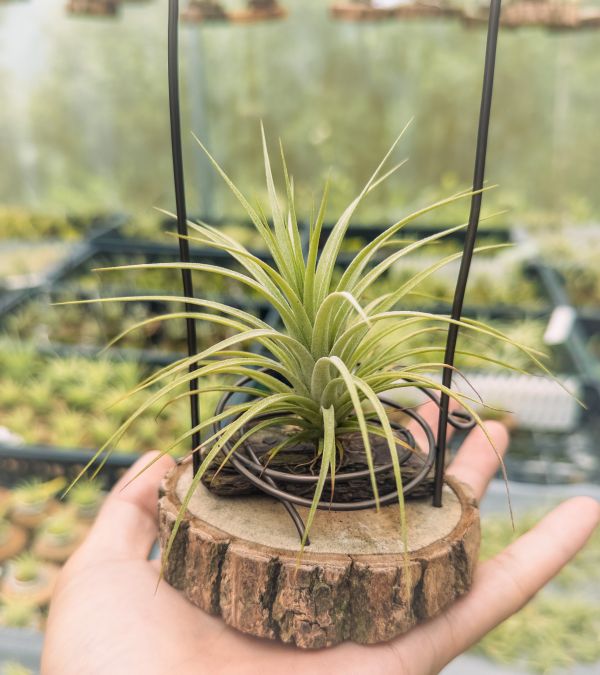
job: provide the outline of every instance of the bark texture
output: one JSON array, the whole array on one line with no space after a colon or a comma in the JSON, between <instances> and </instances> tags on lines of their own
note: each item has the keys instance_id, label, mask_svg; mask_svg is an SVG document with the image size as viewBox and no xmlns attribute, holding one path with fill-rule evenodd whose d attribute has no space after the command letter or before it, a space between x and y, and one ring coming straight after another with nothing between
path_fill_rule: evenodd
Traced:
<instances>
[{"instance_id":1,"label":"bark texture","mask_svg":"<svg viewBox=\"0 0 600 675\"><path fill-rule=\"evenodd\" d=\"M284 470L297 475L318 475L319 463L315 463L316 451L314 442L299 442L278 452L272 459L268 459L270 451L289 437L295 430L291 427L261 430L249 438L247 443L262 464L272 469ZM335 501L345 502L361 499L371 499L373 495L370 476L345 482L339 479L341 472L354 472L368 469L361 433L355 433L339 436L344 452L336 470L338 478L335 488ZM201 481L209 490L221 496L232 496L260 494L259 490L229 464L220 467L224 454L219 454L203 476ZM423 468L426 458L419 450L409 454L407 459L402 465L402 480L405 485L414 478ZM375 467L391 463L389 449L386 439L373 434L369 435ZM434 475L432 469L410 494L408 498L418 498L433 494ZM377 474L378 491L382 495L396 490L396 483L392 469ZM289 482L285 487L282 481L277 482L289 493L304 496L307 491L307 487ZM332 499L330 484L327 480L321 500L326 501ZM397 450L399 457L407 453L399 443Z\"/></svg>"},{"instance_id":2,"label":"bark texture","mask_svg":"<svg viewBox=\"0 0 600 675\"><path fill-rule=\"evenodd\" d=\"M436 614L469 589L478 552L480 533L477 506L465 487L449 479L448 484L455 494L456 522L443 537L423 547L408 551L407 557L401 553L379 553L355 554L304 551L299 562L297 550L275 547L230 534L187 511L166 564L165 575L168 582L183 592L190 602L211 614L220 615L227 624L243 632L308 648L328 647L347 640L368 644L389 640ZM181 503L177 486L187 468L185 464L174 467L163 483L159 505L160 537L163 550L171 534ZM246 498L234 512L248 519L247 503L261 498ZM352 522L368 512L352 512ZM334 513L322 512L321 518L335 518ZM389 537L398 537L390 528ZM288 518L281 508L281 518Z\"/></svg>"}]
</instances>

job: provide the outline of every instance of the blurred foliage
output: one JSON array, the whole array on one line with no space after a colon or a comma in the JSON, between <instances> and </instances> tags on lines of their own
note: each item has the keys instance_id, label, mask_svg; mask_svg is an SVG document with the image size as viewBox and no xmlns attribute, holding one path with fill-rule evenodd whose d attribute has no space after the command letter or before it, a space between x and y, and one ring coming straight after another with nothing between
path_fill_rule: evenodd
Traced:
<instances>
[{"instance_id":1,"label":"blurred foliage","mask_svg":"<svg viewBox=\"0 0 600 675\"><path fill-rule=\"evenodd\" d=\"M585 548L565 567L548 588L539 593L528 605L489 634L475 647L475 651L495 661L522 667L535 672L546 673L571 667L576 663L595 663L600 661L600 605L598 601L598 589L600 585L600 529L592 537ZM518 537L532 528L539 519L539 513L530 512L517 519L515 532L508 518L492 517L484 518L482 522L482 546L480 556L484 560L494 556Z\"/></svg>"},{"instance_id":2,"label":"blurred foliage","mask_svg":"<svg viewBox=\"0 0 600 675\"><path fill-rule=\"evenodd\" d=\"M485 38L484 30L467 30L454 20L352 24L330 20L323 0L288 0L290 14L286 21L244 26L185 26L181 27L183 130L195 130L207 143L235 180L261 195L263 181L255 128L262 118L271 137L283 137L301 203L307 204L329 171L335 185L331 202L332 214L354 194L406 121L414 115L413 127L399 152L411 161L362 211L361 218L387 219L408 208L470 184ZM166 12L162 2L123 7L118 20L69 19L60 0L33 0L25 5L5 8L0 18L0 38L6 54L0 69L0 128L12 131L3 135L3 177L0 201L52 209L57 203L70 212L122 209L145 213L155 204L170 208L172 198L166 87ZM595 132L598 95L590 83L598 80L600 70L595 33L552 34L533 29L503 33L499 51L488 177L502 186L485 198L486 208L511 208L511 218L542 226L598 216L600 205L593 166L600 153L600 138ZM186 136L189 210L231 213L234 206L190 137ZM441 216L446 220L465 219L467 205ZM17 17L25 28L19 34L11 29Z\"/></svg>"},{"instance_id":3,"label":"blurred foliage","mask_svg":"<svg viewBox=\"0 0 600 675\"><path fill-rule=\"evenodd\" d=\"M147 374L143 366L129 362L116 362L100 359L44 357L32 348L3 339L0 345L0 424L27 442L67 447L97 448L145 399L144 393L123 399ZM130 452L164 449L189 428L187 398L183 397L163 410L160 402L150 408L134 425L120 443L118 450ZM206 413L215 407L218 395L201 395L201 403Z\"/></svg>"}]
</instances>

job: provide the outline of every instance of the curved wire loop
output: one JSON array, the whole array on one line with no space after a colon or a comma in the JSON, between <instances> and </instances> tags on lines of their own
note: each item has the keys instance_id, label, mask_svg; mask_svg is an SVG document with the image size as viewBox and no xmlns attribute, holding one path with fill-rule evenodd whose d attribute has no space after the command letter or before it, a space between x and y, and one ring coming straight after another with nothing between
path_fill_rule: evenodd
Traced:
<instances>
[{"instance_id":1,"label":"curved wire loop","mask_svg":"<svg viewBox=\"0 0 600 675\"><path fill-rule=\"evenodd\" d=\"M277 499L283 504L292 519L301 538L304 534L305 528L296 506L310 507L313 500L304 495L313 491L318 481L318 475L293 473L282 469L273 469L262 463L247 441L232 451L234 441L226 442L221 451L233 468L261 492ZM391 419L390 424L397 434L402 450L397 453L401 467L410 457L421 462L421 466L414 477L403 486L402 494L408 496L419 487L430 474L436 455L436 446L434 432L431 427L417 411L380 396L382 403L408 416L423 433L426 440L426 448L419 448L411 429ZM375 498L344 501L322 500L317 503L317 509L340 511L353 511L374 508L376 504ZM341 467L336 473L336 484L365 479L371 475L369 469L345 471ZM466 412L453 412L448 422L457 429L470 429L476 424ZM379 496L379 504L384 506L396 502L398 498L398 490L391 490ZM375 476L382 476L393 473L393 464L391 460L374 468ZM225 412L233 393L228 391L221 398L215 411L216 416ZM213 423L214 434L239 417L240 413ZM418 387L439 406L440 402L434 393L423 387ZM246 386L254 381L248 376L236 381L236 387ZM298 495L298 487L303 488ZM293 493L289 488L297 488Z\"/></svg>"}]
</instances>

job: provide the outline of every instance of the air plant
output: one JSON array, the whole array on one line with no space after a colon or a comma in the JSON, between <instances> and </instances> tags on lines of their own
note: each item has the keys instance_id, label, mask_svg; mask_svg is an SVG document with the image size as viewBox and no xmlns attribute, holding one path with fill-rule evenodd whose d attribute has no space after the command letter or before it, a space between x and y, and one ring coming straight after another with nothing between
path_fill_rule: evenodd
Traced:
<instances>
[{"instance_id":1,"label":"air plant","mask_svg":"<svg viewBox=\"0 0 600 675\"><path fill-rule=\"evenodd\" d=\"M16 381L10 378L2 378L2 386L0 386L0 409L4 412L10 409L12 409L18 406L22 399L23 387L22 383Z\"/></svg>"},{"instance_id":2,"label":"air plant","mask_svg":"<svg viewBox=\"0 0 600 675\"><path fill-rule=\"evenodd\" d=\"M77 523L74 517L70 512L64 510L49 517L43 524L39 534L43 537L52 542L52 546L62 546L72 543L77 537Z\"/></svg>"},{"instance_id":3,"label":"air plant","mask_svg":"<svg viewBox=\"0 0 600 675\"><path fill-rule=\"evenodd\" d=\"M36 414L45 414L51 411L53 404L53 392L51 383L37 378L32 378L25 389L25 396L27 401L32 407Z\"/></svg>"},{"instance_id":4,"label":"air plant","mask_svg":"<svg viewBox=\"0 0 600 675\"><path fill-rule=\"evenodd\" d=\"M74 513L69 509L64 509L47 518L37 533L32 549L33 553L41 559L58 563L64 563L78 546L81 541L86 529L77 519Z\"/></svg>"},{"instance_id":5,"label":"air plant","mask_svg":"<svg viewBox=\"0 0 600 675\"><path fill-rule=\"evenodd\" d=\"M9 628L37 628L41 622L41 618L39 610L33 603L26 598L13 597L3 600L0 606L0 625Z\"/></svg>"},{"instance_id":6,"label":"air plant","mask_svg":"<svg viewBox=\"0 0 600 675\"><path fill-rule=\"evenodd\" d=\"M6 661L2 666L1 675L33 675L33 670L32 670L23 664L17 661Z\"/></svg>"},{"instance_id":7,"label":"air plant","mask_svg":"<svg viewBox=\"0 0 600 675\"><path fill-rule=\"evenodd\" d=\"M68 498L69 504L73 507L78 518L85 520L90 520L94 518L98 512L102 503L104 497L104 493L99 482L91 480L80 480L69 493Z\"/></svg>"},{"instance_id":8,"label":"air plant","mask_svg":"<svg viewBox=\"0 0 600 675\"><path fill-rule=\"evenodd\" d=\"M36 479L22 482L13 490L11 500L11 517L13 521L26 527L37 527L50 509L52 505L53 497L65 486L66 482L64 478L59 477L46 482Z\"/></svg>"},{"instance_id":9,"label":"air plant","mask_svg":"<svg viewBox=\"0 0 600 675\"><path fill-rule=\"evenodd\" d=\"M392 267L409 255L466 228L466 223L445 229L407 245L393 245L405 225L433 210L472 196L472 191L461 192L398 220L357 253L338 280L333 279L336 263L352 214L368 195L400 166L384 172L384 167L396 145L396 141L356 199L345 210L320 248L321 232L327 205L328 185L324 191L320 206L310 225L308 246L304 249L297 220L293 183L281 152L287 204L284 210L277 195L263 132L264 159L272 225L261 209L250 204L207 151L208 157L246 211L274 261L267 264L217 228L204 224L189 223L192 233L190 241L227 253L245 270L241 272L211 264L175 262L124 266L127 270L168 269L189 269L203 277L229 277L255 291L279 314L283 328L274 328L246 311L212 300L175 297L173 301L192 304L194 311L175 311L153 319L163 321L188 319L230 327L235 334L154 373L133 390L133 396L146 389L148 397L101 446L88 468L100 457L108 458L123 435L152 405L181 397L180 388L199 378L199 392L223 392L246 395L246 399L217 414L206 416L200 424L175 439L161 454L169 453L196 433L210 431L197 449L203 458L184 499L164 554L167 558L188 503L207 470L223 451L227 455L222 464L257 431L290 426L295 430L286 443L311 441L314 445L314 465L318 478L307 518L303 546L327 481L332 486L339 461L339 440L345 434L358 434L362 440L374 501L380 505L372 451L372 437L383 438L389 451L398 495L400 522L405 524L401 470L397 454L398 440L378 395L394 387L426 387L435 392L445 393L462 407L484 428L470 396L445 388L436 376L443 367L444 330L454 321L446 315L397 308L405 296L437 270L461 257L457 251L426 267L392 291L366 302L369 289ZM463 332L490 338L499 344L510 343L546 372L535 350L515 342L497 330L473 319L458 321ZM416 365L404 365L414 352L413 341L427 335L438 345L436 358ZM244 387L227 380L217 386L208 379L214 376L248 377L256 384ZM91 302L134 301L129 297L95 299ZM478 247L478 251L497 249L494 245ZM481 362L495 359L479 353ZM388 341L395 335L403 335L402 340ZM134 326L116 338L125 337ZM259 347L252 352L245 345Z\"/></svg>"},{"instance_id":10,"label":"air plant","mask_svg":"<svg viewBox=\"0 0 600 675\"><path fill-rule=\"evenodd\" d=\"M25 239L29 241L47 238L56 238L62 240L80 237L85 226L84 222L77 222L59 215L51 215L31 212L17 207L1 207L0 212L0 239Z\"/></svg>"},{"instance_id":11,"label":"air plant","mask_svg":"<svg viewBox=\"0 0 600 675\"><path fill-rule=\"evenodd\" d=\"M2 372L3 376L12 378L15 382L20 382L32 375L35 371L35 350L29 345L23 344L3 337L0 343L0 372Z\"/></svg>"},{"instance_id":12,"label":"air plant","mask_svg":"<svg viewBox=\"0 0 600 675\"><path fill-rule=\"evenodd\" d=\"M42 564L40 560L30 552L25 552L13 559L9 564L12 576L19 584L26 585L30 585L35 583L40 579Z\"/></svg>"},{"instance_id":13,"label":"air plant","mask_svg":"<svg viewBox=\"0 0 600 675\"><path fill-rule=\"evenodd\" d=\"M6 567L6 573L3 577L0 592L5 599L10 600L15 598L24 599L39 607L46 605L50 599L58 571L56 566L42 561L32 553L27 551L9 561Z\"/></svg>"},{"instance_id":14,"label":"air plant","mask_svg":"<svg viewBox=\"0 0 600 675\"><path fill-rule=\"evenodd\" d=\"M62 446L69 448L75 448L82 447L83 443L83 438L86 432L85 424L86 422L86 416L82 413L76 410L65 409L51 420L51 427L53 435Z\"/></svg>"}]
</instances>

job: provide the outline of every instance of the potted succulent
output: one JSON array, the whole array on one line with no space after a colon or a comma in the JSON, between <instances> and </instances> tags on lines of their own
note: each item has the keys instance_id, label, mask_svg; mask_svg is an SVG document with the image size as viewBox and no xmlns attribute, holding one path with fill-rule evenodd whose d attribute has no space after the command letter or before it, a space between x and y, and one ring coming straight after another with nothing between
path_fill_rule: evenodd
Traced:
<instances>
[{"instance_id":1,"label":"potted succulent","mask_svg":"<svg viewBox=\"0 0 600 675\"><path fill-rule=\"evenodd\" d=\"M68 500L69 504L72 508L77 519L84 524L88 524L93 521L101 507L105 494L97 480L81 480L71 489L68 495Z\"/></svg>"},{"instance_id":2,"label":"potted succulent","mask_svg":"<svg viewBox=\"0 0 600 675\"><path fill-rule=\"evenodd\" d=\"M331 6L331 13L333 17L345 20L362 21L389 19L403 19L448 16L456 14L457 10L445 0L335 0Z\"/></svg>"},{"instance_id":3,"label":"potted succulent","mask_svg":"<svg viewBox=\"0 0 600 675\"><path fill-rule=\"evenodd\" d=\"M392 246L404 226L431 210L470 196L467 190L397 221L358 252L338 280L333 281L336 260L352 215L364 199L394 170L383 171L391 149L356 199L346 208L320 249L320 235L327 204L327 189L310 228L308 245L304 248L297 221L293 186L283 159L286 208L277 194L263 134L264 160L272 221L247 201L209 154L210 159L247 212L275 262L267 264L215 227L191 223L193 241L229 254L245 271L203 263L166 263L131 265L125 269L190 269L201 275L216 275L237 280L262 295L280 316L281 328L272 327L246 311L207 299L175 297L192 308L156 318L161 321L188 319L230 326L235 334L152 374L133 391L136 396L147 390L147 398L99 449L97 457L109 455L127 430L155 404L210 390L223 395L215 411L162 450L163 455L203 433L190 458L180 463L166 478L160 501L160 525L164 576L195 604L242 631L308 648L328 646L347 639L368 644L388 639L437 613L469 588L479 543L478 509L464 487L447 478L441 509L432 506L434 444L432 431L412 406L395 405L384 397L386 391L418 388L435 399L444 392L486 432L472 396L446 388L440 381L445 333L452 320L443 314L393 308L424 279L461 255L449 254L384 295L365 302L366 291L391 265L466 226L449 227L405 246ZM459 322L464 332L511 346L547 372L536 352L478 321L466 319ZM410 356L423 350L441 355L427 362L410 365ZM512 367L479 350L472 358ZM425 348L412 345L426 335L431 341ZM126 298L103 298L93 302L130 301ZM199 385L191 392L184 389L197 379ZM225 378L216 384L209 381L215 374Z\"/></svg>"},{"instance_id":4,"label":"potted succulent","mask_svg":"<svg viewBox=\"0 0 600 675\"><path fill-rule=\"evenodd\" d=\"M285 11L277 0L247 0L247 9L227 10L223 1L218 0L190 0L181 17L188 22L216 21L251 22L281 18L285 16Z\"/></svg>"},{"instance_id":5,"label":"potted succulent","mask_svg":"<svg viewBox=\"0 0 600 675\"><path fill-rule=\"evenodd\" d=\"M73 513L65 508L47 518L37 532L32 548L34 555L42 560L58 563L64 563L77 548L88 529L78 521Z\"/></svg>"},{"instance_id":6,"label":"potted succulent","mask_svg":"<svg viewBox=\"0 0 600 675\"><path fill-rule=\"evenodd\" d=\"M32 670L23 664L17 661L8 661L3 663L0 671L1 675L33 675L33 670Z\"/></svg>"},{"instance_id":7,"label":"potted succulent","mask_svg":"<svg viewBox=\"0 0 600 675\"><path fill-rule=\"evenodd\" d=\"M188 22L195 22L221 20L227 20L227 14L223 5L219 0L190 0L187 6L182 14L182 18Z\"/></svg>"},{"instance_id":8,"label":"potted succulent","mask_svg":"<svg viewBox=\"0 0 600 675\"><path fill-rule=\"evenodd\" d=\"M7 628L19 628L40 629L42 621L41 614L38 607L28 600L19 597L15 597L10 599L5 599L0 602L0 626Z\"/></svg>"},{"instance_id":9,"label":"potted succulent","mask_svg":"<svg viewBox=\"0 0 600 675\"><path fill-rule=\"evenodd\" d=\"M248 11L257 19L263 19L275 18L283 16L285 12L277 0L247 0Z\"/></svg>"},{"instance_id":10,"label":"potted succulent","mask_svg":"<svg viewBox=\"0 0 600 675\"><path fill-rule=\"evenodd\" d=\"M554 30L571 30L585 28L600 28L600 9L592 5L586 5L577 0L510 0L503 4L500 20L500 24L508 28L529 27L544 27ZM473 10L464 10L463 15L463 21L468 25L487 24L488 6L484 4L477 7Z\"/></svg>"},{"instance_id":11,"label":"potted succulent","mask_svg":"<svg viewBox=\"0 0 600 675\"><path fill-rule=\"evenodd\" d=\"M26 544L27 540L27 535L25 530L10 522L0 510L0 564L8 559L13 557L22 551Z\"/></svg>"},{"instance_id":12,"label":"potted succulent","mask_svg":"<svg viewBox=\"0 0 600 675\"><path fill-rule=\"evenodd\" d=\"M53 497L66 485L66 481L59 477L46 482L36 479L25 481L16 486L12 492L10 504L10 518L16 524L29 529L36 529L52 511L56 509L57 503Z\"/></svg>"},{"instance_id":13,"label":"potted succulent","mask_svg":"<svg viewBox=\"0 0 600 675\"><path fill-rule=\"evenodd\" d=\"M119 5L119 0L69 0L66 8L69 13L74 15L101 16L112 16L116 15Z\"/></svg>"},{"instance_id":14,"label":"potted succulent","mask_svg":"<svg viewBox=\"0 0 600 675\"><path fill-rule=\"evenodd\" d=\"M42 607L49 603L58 573L58 567L53 564L41 561L30 552L26 552L21 554L7 563L5 573L0 585L0 593L4 598L11 600L16 598L27 601L35 606Z\"/></svg>"}]
</instances>

